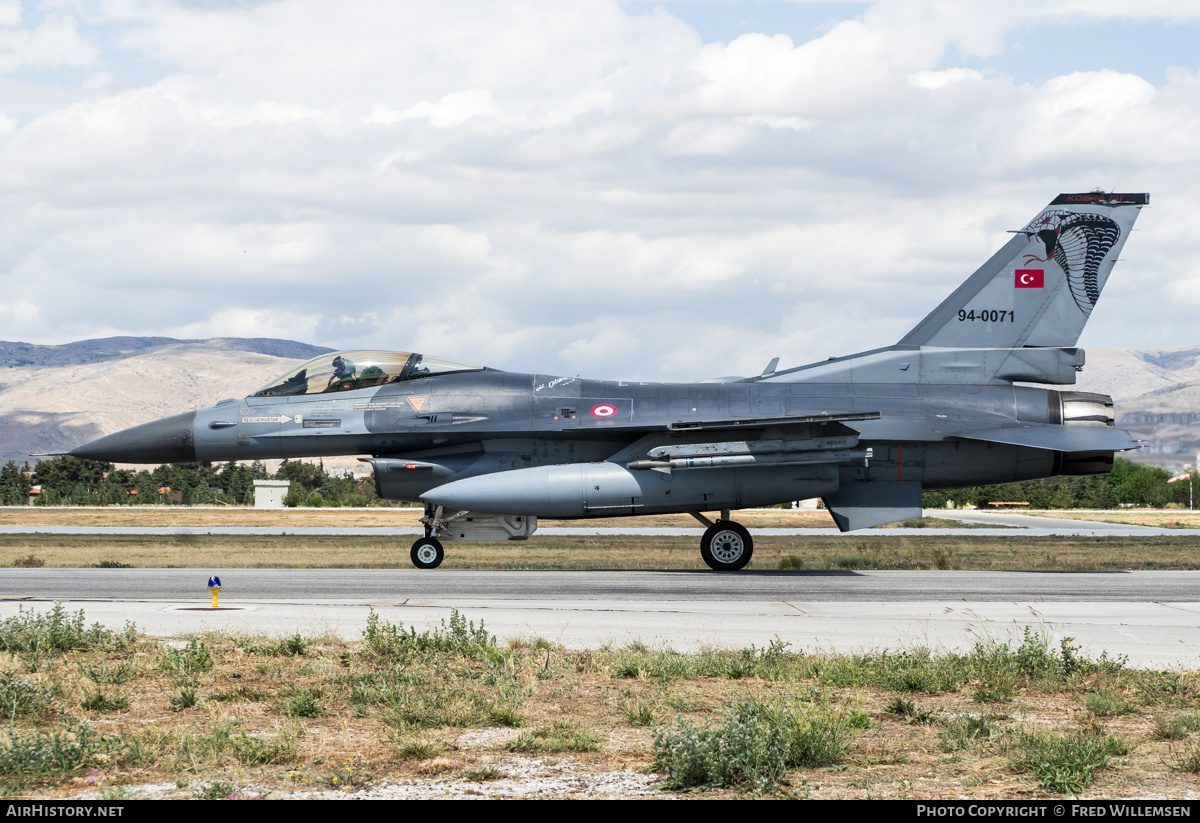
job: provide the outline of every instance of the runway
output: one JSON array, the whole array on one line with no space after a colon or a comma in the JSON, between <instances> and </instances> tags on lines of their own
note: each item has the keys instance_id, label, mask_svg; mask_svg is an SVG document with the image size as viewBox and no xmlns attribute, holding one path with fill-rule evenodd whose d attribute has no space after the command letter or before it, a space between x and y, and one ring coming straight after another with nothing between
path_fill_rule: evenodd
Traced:
<instances>
[{"instance_id":1,"label":"runway","mask_svg":"<svg viewBox=\"0 0 1200 823\"><path fill-rule=\"evenodd\" d=\"M1200 667L1200 572L971 572L967 571L761 572L722 574L707 572L321 570L7 569L0 576L0 617L11 617L23 608L47 609L55 600L117 630L130 620L147 632L161 637L218 628L277 635L298 632L358 638L372 608L392 622L424 628L446 619L454 608L504 639L524 638L593 649L635 641L683 650L705 647L763 647L776 638L796 649L847 652L928 647L937 650L965 650L980 640L1019 639L1026 625L1055 644L1070 636L1087 655L1128 656L1131 666L1193 670ZM210 572L222 576L221 609L213 612L205 583Z\"/></svg>"}]
</instances>

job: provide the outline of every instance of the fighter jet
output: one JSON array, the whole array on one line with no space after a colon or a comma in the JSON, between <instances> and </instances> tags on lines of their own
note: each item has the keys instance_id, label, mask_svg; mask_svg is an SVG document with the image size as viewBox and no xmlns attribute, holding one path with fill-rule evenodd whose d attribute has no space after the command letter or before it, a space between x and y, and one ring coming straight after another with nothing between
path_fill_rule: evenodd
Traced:
<instances>
[{"instance_id":1,"label":"fighter jet","mask_svg":"<svg viewBox=\"0 0 1200 823\"><path fill-rule=\"evenodd\" d=\"M700 542L701 558L715 571L738 571L752 559L753 537L729 516L731 510L820 497L843 532L921 516L921 490L1005 483L1053 476L1107 473L1117 452L1139 447L1129 433L1115 428L1111 397L1052 388L1073 385L1086 355L1075 346L1148 194L1061 194L895 345L779 371L776 357L759 376L725 382L667 383L608 381L509 372L412 352L348 351L318 356L249 395L112 434L68 452L73 456L131 464L356 455L371 465L380 498L424 502L425 535L411 546L410 559L419 568L436 568L444 559L443 541L526 539L540 518L572 519L687 512L707 527Z\"/></svg>"}]
</instances>

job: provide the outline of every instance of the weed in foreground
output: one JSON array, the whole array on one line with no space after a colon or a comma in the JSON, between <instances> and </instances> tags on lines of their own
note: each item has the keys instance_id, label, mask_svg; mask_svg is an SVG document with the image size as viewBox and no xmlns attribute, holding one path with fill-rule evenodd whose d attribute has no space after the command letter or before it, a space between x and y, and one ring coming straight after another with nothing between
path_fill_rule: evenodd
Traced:
<instances>
[{"instance_id":1,"label":"weed in foreground","mask_svg":"<svg viewBox=\"0 0 1200 823\"><path fill-rule=\"evenodd\" d=\"M1193 741L1189 744L1178 746L1172 746L1169 751L1168 761L1173 771L1195 774L1200 773L1200 742Z\"/></svg>"},{"instance_id":2,"label":"weed in foreground","mask_svg":"<svg viewBox=\"0 0 1200 823\"><path fill-rule=\"evenodd\" d=\"M163 656L162 665L167 671L179 676L190 676L197 673L207 671L212 668L212 660L210 650L206 643L192 638L184 649L169 648Z\"/></svg>"},{"instance_id":3,"label":"weed in foreground","mask_svg":"<svg viewBox=\"0 0 1200 823\"><path fill-rule=\"evenodd\" d=\"M181 689L178 693L168 698L168 703L169 707L172 711L179 712L197 706L199 702L199 698L197 692L192 689Z\"/></svg>"},{"instance_id":4,"label":"weed in foreground","mask_svg":"<svg viewBox=\"0 0 1200 823\"><path fill-rule=\"evenodd\" d=\"M348 791L355 791L370 788L375 782L375 775L366 770L368 763L347 757L337 770L319 776L315 782L327 788Z\"/></svg>"},{"instance_id":5,"label":"weed in foreground","mask_svg":"<svg viewBox=\"0 0 1200 823\"><path fill-rule=\"evenodd\" d=\"M122 711L127 710L130 704L127 698L120 696L109 696L98 690L84 697L80 705L84 710L99 712Z\"/></svg>"},{"instance_id":6,"label":"weed in foreground","mask_svg":"<svg viewBox=\"0 0 1200 823\"><path fill-rule=\"evenodd\" d=\"M632 726L646 727L652 725L655 721L656 706L653 702L641 699L631 691L627 691L619 706L624 714L628 723Z\"/></svg>"},{"instance_id":7,"label":"weed in foreground","mask_svg":"<svg viewBox=\"0 0 1200 823\"><path fill-rule=\"evenodd\" d=\"M102 648L111 644L116 636L98 623L87 629L82 609L71 616L60 603L56 603L49 611L41 613L19 607L18 615L0 621L0 650L18 653L30 652L49 655L60 655L69 651ZM137 632L130 625L127 629L127 634Z\"/></svg>"},{"instance_id":8,"label":"weed in foreground","mask_svg":"<svg viewBox=\"0 0 1200 823\"><path fill-rule=\"evenodd\" d=\"M121 685L130 681L136 674L136 668L128 661L123 661L110 666L102 664L97 666L81 666L81 670L87 678L98 684L115 685Z\"/></svg>"},{"instance_id":9,"label":"weed in foreground","mask_svg":"<svg viewBox=\"0 0 1200 823\"><path fill-rule=\"evenodd\" d=\"M1015 771L1034 774L1046 790L1064 794L1078 794L1093 782L1096 772L1108 765L1110 757L1124 755L1130 750L1124 740L1111 736L1103 738L1093 734L1058 735L1048 732L1037 731L1021 734L1015 743L1009 762Z\"/></svg>"},{"instance_id":10,"label":"weed in foreground","mask_svg":"<svg viewBox=\"0 0 1200 823\"><path fill-rule=\"evenodd\" d=\"M50 710L52 697L49 691L11 672L0 673L0 717L12 720L16 718L38 716Z\"/></svg>"},{"instance_id":11,"label":"weed in foreground","mask_svg":"<svg viewBox=\"0 0 1200 823\"><path fill-rule=\"evenodd\" d=\"M998 718L992 715L961 715L944 720L942 729L938 734L945 752L963 751L981 743L986 743L1000 736L1001 732L995 722Z\"/></svg>"},{"instance_id":12,"label":"weed in foreground","mask_svg":"<svg viewBox=\"0 0 1200 823\"><path fill-rule=\"evenodd\" d=\"M1101 690L1096 692L1089 693L1084 696L1082 702L1085 709L1095 717L1110 717L1118 715L1134 713L1138 710L1129 701L1109 690Z\"/></svg>"},{"instance_id":13,"label":"weed in foreground","mask_svg":"<svg viewBox=\"0 0 1200 823\"><path fill-rule=\"evenodd\" d=\"M446 745L439 741L418 740L404 743L397 748L397 757L402 761L415 760L426 760L442 754L446 749Z\"/></svg>"},{"instance_id":14,"label":"weed in foreground","mask_svg":"<svg viewBox=\"0 0 1200 823\"><path fill-rule=\"evenodd\" d=\"M869 714L861 710L853 710L847 715L846 724L848 728L862 730L873 728L876 724Z\"/></svg>"},{"instance_id":15,"label":"weed in foreground","mask_svg":"<svg viewBox=\"0 0 1200 823\"><path fill-rule=\"evenodd\" d=\"M271 696L259 689L244 685L240 685L229 690L211 693L206 699L211 702L222 703L255 702L263 702Z\"/></svg>"},{"instance_id":16,"label":"weed in foreground","mask_svg":"<svg viewBox=\"0 0 1200 823\"><path fill-rule=\"evenodd\" d=\"M6 786L23 786L31 779L74 770L82 766L92 757L117 742L111 738L101 738L85 724L64 726L61 730L47 733L9 729L7 743L0 743L0 783Z\"/></svg>"},{"instance_id":17,"label":"weed in foreground","mask_svg":"<svg viewBox=\"0 0 1200 823\"><path fill-rule=\"evenodd\" d=\"M703 788L734 785L744 785L756 791L763 791L781 779L789 767L813 768L834 764L845 755L847 734L844 718L825 707L770 705L754 700L745 700L732 706L722 727L698 727L678 717L675 727L658 729L653 740L657 770L666 775L663 788Z\"/></svg>"},{"instance_id":18,"label":"weed in foreground","mask_svg":"<svg viewBox=\"0 0 1200 823\"><path fill-rule=\"evenodd\" d=\"M557 722L550 726L538 728L523 733L502 747L508 752L595 752L603 749L598 735L590 729L578 728L569 723Z\"/></svg>"},{"instance_id":19,"label":"weed in foreground","mask_svg":"<svg viewBox=\"0 0 1200 823\"><path fill-rule=\"evenodd\" d=\"M248 736L244 734L231 738L230 742L234 756L238 761L248 765L287 764L295 762L297 758L297 744L294 736L280 732L274 740Z\"/></svg>"},{"instance_id":20,"label":"weed in foreground","mask_svg":"<svg viewBox=\"0 0 1200 823\"><path fill-rule=\"evenodd\" d=\"M1190 733L1200 729L1200 719L1195 715L1180 715L1168 718L1156 718L1151 735L1152 739L1176 741L1185 739Z\"/></svg>"},{"instance_id":21,"label":"weed in foreground","mask_svg":"<svg viewBox=\"0 0 1200 823\"><path fill-rule=\"evenodd\" d=\"M215 781L196 789L192 796L196 799L209 800L234 800L239 798L240 789L235 783L224 781Z\"/></svg>"},{"instance_id":22,"label":"weed in foreground","mask_svg":"<svg viewBox=\"0 0 1200 823\"><path fill-rule=\"evenodd\" d=\"M321 689L305 689L298 692L285 706L285 713L295 717L306 718L315 718L324 716L326 711L320 702L322 695Z\"/></svg>"},{"instance_id":23,"label":"weed in foreground","mask_svg":"<svg viewBox=\"0 0 1200 823\"><path fill-rule=\"evenodd\" d=\"M486 631L482 621L477 628L474 621L469 622L456 610L452 610L449 622L442 620L440 627L419 633L412 626L406 630L402 625L383 621L373 609L369 613L363 636L366 645L365 652L368 657L385 662L404 662L426 653L434 653L478 656L497 651L495 638Z\"/></svg>"}]
</instances>

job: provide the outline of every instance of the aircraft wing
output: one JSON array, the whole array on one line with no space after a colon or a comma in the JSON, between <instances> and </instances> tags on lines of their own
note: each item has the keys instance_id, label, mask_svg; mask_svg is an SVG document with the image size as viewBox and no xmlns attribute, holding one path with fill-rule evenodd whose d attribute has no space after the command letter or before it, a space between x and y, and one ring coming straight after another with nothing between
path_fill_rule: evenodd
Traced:
<instances>
[{"instance_id":1,"label":"aircraft wing","mask_svg":"<svg viewBox=\"0 0 1200 823\"><path fill-rule=\"evenodd\" d=\"M1038 426L999 428L962 433L952 436L959 439L975 440L1067 452L1125 451L1140 448L1140 443L1124 430L1106 427L1076 426Z\"/></svg>"}]
</instances>

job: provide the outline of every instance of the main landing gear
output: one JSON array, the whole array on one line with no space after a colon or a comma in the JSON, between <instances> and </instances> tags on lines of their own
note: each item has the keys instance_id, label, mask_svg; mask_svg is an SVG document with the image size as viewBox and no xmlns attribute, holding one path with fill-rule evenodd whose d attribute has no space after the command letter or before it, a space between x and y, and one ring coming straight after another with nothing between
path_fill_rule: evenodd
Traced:
<instances>
[{"instance_id":1,"label":"main landing gear","mask_svg":"<svg viewBox=\"0 0 1200 823\"><path fill-rule=\"evenodd\" d=\"M720 519L714 523L698 512L689 513L708 527L701 540L701 557L710 568L719 571L736 571L748 564L753 554L753 540L748 531L738 523L729 520L729 510L722 510Z\"/></svg>"}]
</instances>

